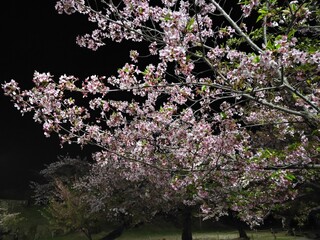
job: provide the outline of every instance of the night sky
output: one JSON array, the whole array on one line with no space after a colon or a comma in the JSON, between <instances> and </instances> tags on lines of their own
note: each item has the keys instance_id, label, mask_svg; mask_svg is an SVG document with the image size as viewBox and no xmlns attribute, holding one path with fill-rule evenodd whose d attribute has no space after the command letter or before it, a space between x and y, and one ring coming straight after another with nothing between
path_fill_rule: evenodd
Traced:
<instances>
[{"instance_id":1,"label":"night sky","mask_svg":"<svg viewBox=\"0 0 320 240\"><path fill-rule=\"evenodd\" d=\"M20 83L22 87L30 89L32 85L32 77L35 70L41 72L49 72L57 78L64 73L77 76L82 79L93 74L106 75L115 74L117 69L129 60L128 50L133 47L132 44L115 44L109 43L104 47L95 52L76 45L75 39L78 34L90 33L93 29L93 24L87 22L86 17L79 14L75 15L59 15L54 8L56 0L38 0L26 1L10 0L1 4L0 24L1 34L1 51L0 58L1 64L0 83L14 79ZM57 137L46 138L42 131L42 126L32 120L32 115L22 116L13 106L8 97L4 96L0 89L0 112L1 116L0 133L1 144L0 149L0 197L14 197L18 198L24 195L24 191L29 184L29 180L36 180L40 169L46 164L55 161L58 155L64 155L68 153L73 156L79 155L83 156L87 154L82 152L76 147L65 147L61 149Z\"/></svg>"}]
</instances>

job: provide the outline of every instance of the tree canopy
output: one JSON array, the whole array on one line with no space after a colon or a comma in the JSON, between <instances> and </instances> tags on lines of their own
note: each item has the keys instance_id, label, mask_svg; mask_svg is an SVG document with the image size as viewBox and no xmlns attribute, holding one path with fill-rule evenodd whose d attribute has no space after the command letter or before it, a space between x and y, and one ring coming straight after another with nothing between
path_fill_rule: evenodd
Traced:
<instances>
[{"instance_id":1,"label":"tree canopy","mask_svg":"<svg viewBox=\"0 0 320 240\"><path fill-rule=\"evenodd\" d=\"M106 169L107 173L91 172L97 183L106 176L116 184L130 183L135 184L147 183L162 194L148 203L177 200L187 206L199 206L204 219L217 218L228 213L230 209L236 212L242 220L254 225L261 223L272 207L296 197L300 185L307 181L319 181L319 128L320 96L319 7L316 1L245 0L226 4L212 0L179 1L175 0L150 1L142 0L107 1L61 0L56 3L56 9L59 13L72 14L79 13L88 16L88 20L96 24L92 33L77 37L77 44L95 51L104 45L107 38L117 43L129 41L139 44L129 52L131 60L118 69L117 75L101 76L94 75L82 80L74 76L63 75L57 78L50 73L34 73L34 88L27 90L20 89L19 84L13 80L1 86L21 113L33 112L34 121L43 124L44 135L58 134L62 144L95 145L98 149L93 156L101 170Z\"/></svg>"}]
</instances>

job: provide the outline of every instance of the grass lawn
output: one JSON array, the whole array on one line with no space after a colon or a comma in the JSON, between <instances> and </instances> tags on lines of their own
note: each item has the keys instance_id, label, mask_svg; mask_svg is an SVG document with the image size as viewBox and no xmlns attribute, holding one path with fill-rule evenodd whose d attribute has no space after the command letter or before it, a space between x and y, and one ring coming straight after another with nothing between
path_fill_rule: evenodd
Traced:
<instances>
[{"instance_id":1,"label":"grass lawn","mask_svg":"<svg viewBox=\"0 0 320 240\"><path fill-rule=\"evenodd\" d=\"M169 229L165 228L161 229L154 229L151 225L149 229L148 226L143 226L142 228L129 230L123 233L119 240L181 240L181 233L179 229ZM230 230L225 231L214 230L210 231L193 231L193 240L216 240L229 239L229 240L238 238L238 232ZM274 240L274 237L270 231L247 231L248 236L253 240ZM276 234L276 240L291 240L296 238L290 236L286 236L285 232L281 232Z\"/></svg>"},{"instance_id":2,"label":"grass lawn","mask_svg":"<svg viewBox=\"0 0 320 240\"><path fill-rule=\"evenodd\" d=\"M126 230L117 240L181 240L181 230L172 226L161 223L159 225L155 223L153 224L147 224L137 228ZM210 231L206 230L193 232L193 240L230 240L238 238L238 232L234 230L224 230L220 231L216 229ZM267 230L262 231L246 231L251 240L273 240L275 239L271 232ZM87 240L81 233L75 233L71 234L54 238L58 240ZM279 232L275 234L277 240L297 240L302 239L299 237L286 236L286 232ZM102 231L101 233L93 236L93 240L99 240L108 233ZM43 240L48 240L52 239L52 238L45 239Z\"/></svg>"},{"instance_id":3,"label":"grass lawn","mask_svg":"<svg viewBox=\"0 0 320 240\"><path fill-rule=\"evenodd\" d=\"M181 235L177 230L175 233L170 231L169 232L165 229L162 230L162 232L153 232L148 230L142 229L129 230L126 232L124 232L122 236L117 239L120 240L181 240ZM230 240L235 239L239 236L236 231L219 232L220 231L214 231L210 232L197 232L193 233L193 240ZM248 234L251 240L275 240L274 236L268 231L258 231L260 232L249 231ZM87 240L84 236L78 233L70 234L63 236L52 238L48 238L43 240L57 239L55 240ZM295 240L302 239L298 237L286 236L284 232L276 233L276 240L292 240L297 239ZM106 234L102 233L100 234L92 236L94 240L98 240Z\"/></svg>"},{"instance_id":4,"label":"grass lawn","mask_svg":"<svg viewBox=\"0 0 320 240\"><path fill-rule=\"evenodd\" d=\"M40 208L32 206L26 206L15 209L20 212L23 219L18 226L23 232L27 233L28 239L39 240L86 240L87 238L81 233L74 233L70 234L53 236L46 218L41 215ZM146 224L139 227L127 230L117 240L181 240L181 229L174 227L172 223L160 220L155 222L152 224ZM232 229L210 228L198 228L193 231L193 240L209 240L236 239L238 236L238 232ZM284 232L275 233L276 239L270 231L264 230L266 231L247 231L248 236L253 240L286 240L303 239L298 237L286 236ZM99 240L108 233L106 232L101 232L101 233L93 235L93 240Z\"/></svg>"}]
</instances>

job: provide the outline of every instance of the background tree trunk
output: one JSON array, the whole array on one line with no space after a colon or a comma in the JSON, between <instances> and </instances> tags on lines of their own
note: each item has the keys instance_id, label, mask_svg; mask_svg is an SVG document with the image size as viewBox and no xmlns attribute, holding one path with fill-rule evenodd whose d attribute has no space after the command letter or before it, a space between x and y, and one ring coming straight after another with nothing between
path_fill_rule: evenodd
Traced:
<instances>
[{"instance_id":1,"label":"background tree trunk","mask_svg":"<svg viewBox=\"0 0 320 240\"><path fill-rule=\"evenodd\" d=\"M122 235L123 232L125 228L125 224L124 224L120 226L106 235L106 236L100 239L101 240L114 240Z\"/></svg>"},{"instance_id":2,"label":"background tree trunk","mask_svg":"<svg viewBox=\"0 0 320 240\"><path fill-rule=\"evenodd\" d=\"M189 207L185 207L185 209L183 211L183 223L182 236L182 240L192 240L192 219L191 208Z\"/></svg>"},{"instance_id":3,"label":"background tree trunk","mask_svg":"<svg viewBox=\"0 0 320 240\"><path fill-rule=\"evenodd\" d=\"M248 239L250 239L246 233L246 232L242 226L240 225L237 226L237 227L239 234L240 239L250 240Z\"/></svg>"},{"instance_id":4,"label":"background tree trunk","mask_svg":"<svg viewBox=\"0 0 320 240\"><path fill-rule=\"evenodd\" d=\"M230 211L230 213L231 219L234 225L237 229L239 234L239 238L241 239L248 240L250 239L246 233L244 226L244 223L241 221L240 221L235 212Z\"/></svg>"},{"instance_id":5,"label":"background tree trunk","mask_svg":"<svg viewBox=\"0 0 320 240\"><path fill-rule=\"evenodd\" d=\"M92 238L91 234L89 230L85 228L81 229L81 230L88 239L88 240L92 240Z\"/></svg>"}]
</instances>

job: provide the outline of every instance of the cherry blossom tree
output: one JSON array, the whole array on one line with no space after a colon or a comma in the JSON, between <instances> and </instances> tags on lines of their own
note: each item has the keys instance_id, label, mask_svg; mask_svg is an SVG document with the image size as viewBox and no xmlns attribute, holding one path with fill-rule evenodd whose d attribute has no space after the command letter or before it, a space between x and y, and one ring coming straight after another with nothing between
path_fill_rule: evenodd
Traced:
<instances>
[{"instance_id":1,"label":"cherry blossom tree","mask_svg":"<svg viewBox=\"0 0 320 240\"><path fill-rule=\"evenodd\" d=\"M320 62L319 41L319 7L314 0L287 1L267 0L246 0L232 3L232 8L214 0L179 1L175 0L149 1L140 0L102 1L95 4L81 0L59 0L56 5L58 13L86 15L96 26L92 33L77 37L77 44L95 51L104 45L107 39L120 43L126 41L144 44L145 48L132 49L129 54L132 60L118 69L117 75L103 76L92 75L82 81L74 76L63 75L57 78L50 73L35 72L33 80L35 87L30 90L21 90L17 82L13 80L2 85L6 95L10 96L16 107L23 113L32 112L34 120L42 124L45 135L58 134L62 144L94 145L101 149L92 154L100 168L111 165L120 172L113 172L115 178L119 175L133 182L143 176L151 182L169 192L183 193L183 203L187 206L200 206L204 219L217 218L228 213L230 209L238 213L239 217L253 226L260 223L274 205L295 198L298 186L306 181L313 181L318 173L319 163ZM114 96L125 92L129 98L118 100Z\"/></svg>"}]
</instances>

